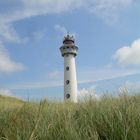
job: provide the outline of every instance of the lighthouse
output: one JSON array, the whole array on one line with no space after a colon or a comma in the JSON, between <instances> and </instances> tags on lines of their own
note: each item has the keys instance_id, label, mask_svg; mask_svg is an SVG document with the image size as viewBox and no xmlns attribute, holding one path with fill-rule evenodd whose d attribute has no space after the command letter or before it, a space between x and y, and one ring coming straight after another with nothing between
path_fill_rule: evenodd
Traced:
<instances>
[{"instance_id":1,"label":"lighthouse","mask_svg":"<svg viewBox=\"0 0 140 140\"><path fill-rule=\"evenodd\" d=\"M77 55L78 48L75 44L75 40L73 36L70 36L68 33L68 35L64 37L63 44L60 48L61 54L63 58L64 56L64 100L66 101L70 101L76 103L77 101L77 82L76 71L75 58Z\"/></svg>"}]
</instances>

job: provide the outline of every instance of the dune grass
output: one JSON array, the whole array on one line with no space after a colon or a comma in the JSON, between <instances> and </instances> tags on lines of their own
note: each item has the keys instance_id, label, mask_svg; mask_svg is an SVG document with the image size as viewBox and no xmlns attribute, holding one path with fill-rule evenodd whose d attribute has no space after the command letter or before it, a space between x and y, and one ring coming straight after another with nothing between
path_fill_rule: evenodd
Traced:
<instances>
[{"instance_id":1,"label":"dune grass","mask_svg":"<svg viewBox=\"0 0 140 140\"><path fill-rule=\"evenodd\" d=\"M68 103L52 103L45 100L39 103L25 102L19 100L9 99L5 100L5 102L1 102L4 99L0 99L0 136L0 140L140 140L140 95L134 96L128 96L124 95L117 98L109 97L105 97L100 100L93 100L93 99L80 103L76 104Z\"/></svg>"}]
</instances>

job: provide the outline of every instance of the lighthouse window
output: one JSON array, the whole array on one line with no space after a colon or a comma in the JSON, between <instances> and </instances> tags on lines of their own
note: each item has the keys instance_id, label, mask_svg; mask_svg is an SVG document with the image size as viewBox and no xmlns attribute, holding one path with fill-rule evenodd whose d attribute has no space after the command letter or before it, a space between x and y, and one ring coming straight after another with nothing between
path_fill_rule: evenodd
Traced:
<instances>
[{"instance_id":1,"label":"lighthouse window","mask_svg":"<svg viewBox=\"0 0 140 140\"><path fill-rule=\"evenodd\" d=\"M69 99L70 98L70 94L66 94L66 98Z\"/></svg>"},{"instance_id":2,"label":"lighthouse window","mask_svg":"<svg viewBox=\"0 0 140 140\"><path fill-rule=\"evenodd\" d=\"M67 65L66 70L69 71L69 67Z\"/></svg>"},{"instance_id":3,"label":"lighthouse window","mask_svg":"<svg viewBox=\"0 0 140 140\"><path fill-rule=\"evenodd\" d=\"M67 86L70 82L68 79L66 82Z\"/></svg>"}]
</instances>

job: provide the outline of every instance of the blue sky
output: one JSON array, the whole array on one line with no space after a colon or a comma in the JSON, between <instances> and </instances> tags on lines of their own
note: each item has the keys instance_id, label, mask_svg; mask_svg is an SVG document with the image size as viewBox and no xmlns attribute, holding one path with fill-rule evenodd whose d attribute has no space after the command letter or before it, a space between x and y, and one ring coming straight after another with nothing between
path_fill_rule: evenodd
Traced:
<instances>
[{"instance_id":1,"label":"blue sky","mask_svg":"<svg viewBox=\"0 0 140 140\"><path fill-rule=\"evenodd\" d=\"M60 53L59 48L62 44L63 37L69 32L75 36L76 43L79 47L78 57L76 57L78 85L79 95L89 94L89 91L95 90L97 95L109 91L116 91L123 87L136 91L140 89L140 13L140 1L136 0L76 0L29 0L6 0L0 2L0 94L15 96L22 98L31 98L36 99L45 97L51 99L61 99L63 96L63 59Z\"/></svg>"}]
</instances>

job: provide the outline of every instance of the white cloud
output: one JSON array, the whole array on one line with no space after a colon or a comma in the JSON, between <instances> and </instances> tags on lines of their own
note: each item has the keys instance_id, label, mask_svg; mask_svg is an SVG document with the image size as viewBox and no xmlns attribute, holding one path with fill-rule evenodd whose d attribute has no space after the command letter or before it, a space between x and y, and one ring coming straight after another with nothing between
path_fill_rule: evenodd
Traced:
<instances>
[{"instance_id":1,"label":"white cloud","mask_svg":"<svg viewBox=\"0 0 140 140\"><path fill-rule=\"evenodd\" d=\"M97 92L96 94L96 86L92 86L88 88L86 88L88 89L84 88L80 90L78 90L78 100L83 100L90 99L90 98L99 100L101 97Z\"/></svg>"},{"instance_id":2,"label":"white cloud","mask_svg":"<svg viewBox=\"0 0 140 140\"><path fill-rule=\"evenodd\" d=\"M130 81L126 81L124 85L125 85L125 88L126 86L128 90L135 91L140 91L140 81L132 81L134 82Z\"/></svg>"},{"instance_id":3,"label":"white cloud","mask_svg":"<svg viewBox=\"0 0 140 140\"><path fill-rule=\"evenodd\" d=\"M5 23L0 22L0 28L1 26L0 31L0 37L1 41L12 42L16 42L17 43L21 42L21 40L14 28L13 29L12 25Z\"/></svg>"},{"instance_id":4,"label":"white cloud","mask_svg":"<svg viewBox=\"0 0 140 140\"><path fill-rule=\"evenodd\" d=\"M118 88L118 92L120 95L125 94L130 94L134 95L135 93L139 93L140 89L140 81L128 81L130 80L126 81L125 80L124 84L123 84Z\"/></svg>"},{"instance_id":5,"label":"white cloud","mask_svg":"<svg viewBox=\"0 0 140 140\"><path fill-rule=\"evenodd\" d=\"M130 46L125 46L116 51L116 53L114 55L114 59L117 60L120 65L124 66L133 65L140 66L140 39L135 40Z\"/></svg>"},{"instance_id":6,"label":"white cloud","mask_svg":"<svg viewBox=\"0 0 140 140\"><path fill-rule=\"evenodd\" d=\"M123 94L128 94L129 93L129 89L128 86L124 85L123 85L118 88L118 92L120 95Z\"/></svg>"},{"instance_id":7,"label":"white cloud","mask_svg":"<svg viewBox=\"0 0 140 140\"><path fill-rule=\"evenodd\" d=\"M82 6L83 2L83 0L76 0L78 1L72 0L39 0L41 1L36 0L32 0L28 1L29 0L23 0L24 6L27 8L25 9L29 8L31 12L31 8L33 13L34 10L34 14L36 11L36 14L53 13L59 13L69 10L71 7L71 9L76 8Z\"/></svg>"},{"instance_id":8,"label":"white cloud","mask_svg":"<svg viewBox=\"0 0 140 140\"><path fill-rule=\"evenodd\" d=\"M0 89L0 95L8 96L12 96L12 92L8 89Z\"/></svg>"},{"instance_id":9,"label":"white cloud","mask_svg":"<svg viewBox=\"0 0 140 140\"><path fill-rule=\"evenodd\" d=\"M17 42L21 41L21 39L16 31L13 27L12 24L17 21L35 16L49 14L56 14L64 12L69 12L78 8L85 9L87 9L87 11L90 11L95 15L101 18L106 21L106 20L113 21L112 19L116 19L115 20L119 17L119 13L123 10L124 10L133 5L134 1L135 0L75 0L26 0L15 0L9 1L11 0L6 0L6 2L4 1L0 3L0 25L1 27L0 32L0 36L5 39L4 40L8 41ZM64 27L58 27L64 34L66 31ZM2 8L5 7L7 8Z\"/></svg>"},{"instance_id":10,"label":"white cloud","mask_svg":"<svg viewBox=\"0 0 140 140\"><path fill-rule=\"evenodd\" d=\"M115 16L119 13L120 13L120 10L123 10L133 5L134 1L135 0L75 0L77 1L73 0L29 0L31 1L25 0L21 0L22 6L21 10L18 12L22 12L22 17L21 15L20 17L21 13L19 15L17 11L16 14L18 18L15 18L15 15L14 18L15 20L27 17L39 15L53 13L60 13L79 8L85 8L89 11L91 11L95 14L100 17L106 17L106 18L110 17Z\"/></svg>"},{"instance_id":11,"label":"white cloud","mask_svg":"<svg viewBox=\"0 0 140 140\"><path fill-rule=\"evenodd\" d=\"M123 10L125 10L133 5L134 1L135 0L88 0L89 3L87 4L89 4L87 8L93 13L102 19L106 22L110 23L117 22L118 18L119 18L120 14Z\"/></svg>"},{"instance_id":12,"label":"white cloud","mask_svg":"<svg viewBox=\"0 0 140 140\"><path fill-rule=\"evenodd\" d=\"M5 0L7 1L0 2L0 43L1 41L4 45L5 42L12 42L17 43L30 39L28 38L21 39L19 35L13 26L13 23L17 21L35 16L47 14L58 13L69 11L69 9L74 9L80 7L81 7L82 3L83 3L82 0L76 0L78 1L72 0L29 0L31 1L25 0L15 0L11 1L9 0ZM23 66L22 65L11 60L10 56L4 50L4 46L2 47L0 47L1 51L0 53L2 54L0 57L0 72L9 73L17 71L23 70ZM37 32L39 33L33 33L33 36L37 39L42 38L43 35L45 35L41 32ZM5 7L7 8L2 8Z\"/></svg>"},{"instance_id":13,"label":"white cloud","mask_svg":"<svg viewBox=\"0 0 140 140\"><path fill-rule=\"evenodd\" d=\"M84 2L85 0L54 0L29 0L31 1L25 0L19 0L19 8L16 8L10 9L12 13L13 14L9 13L8 14L3 16L3 18L7 17L9 17L4 20L7 22L12 22L20 20L34 16L42 15L47 14L52 14L65 12L71 10L69 9L73 10L73 9L82 7L84 4ZM11 2L9 1L9 3L13 3Z\"/></svg>"},{"instance_id":14,"label":"white cloud","mask_svg":"<svg viewBox=\"0 0 140 140\"><path fill-rule=\"evenodd\" d=\"M133 5L134 1L134 0L93 0L52 0L17 0L19 1L14 0L16 6L11 5L15 8L10 8L9 6L9 12L5 11L5 13L1 15L5 22L11 22L16 21L34 16L38 16L39 15L57 13L68 12L75 9L80 8L85 8L89 11L91 11L99 16L107 16L110 14L115 14L121 11L119 10L122 9L128 8L128 7ZM14 2L12 1L8 1L9 5L10 5ZM16 4L17 2L18 4L18 5ZM3 4L2 6L4 6Z\"/></svg>"},{"instance_id":15,"label":"white cloud","mask_svg":"<svg viewBox=\"0 0 140 140\"><path fill-rule=\"evenodd\" d=\"M104 20L110 19L110 17L116 19L116 17L118 17L121 10L124 10L132 6L134 2L134 0L75 0L26 0L15 0L9 1L11 0L8 0L0 2L0 28L0 41L16 42L20 42L24 40L25 39L21 39L19 35L13 26L13 23L17 21L35 16L47 14L56 14L64 12L69 12L78 8L85 9L87 9L87 11L91 11L94 15L96 15ZM67 30L64 26L58 25L55 26L56 30L57 30L63 34L67 34ZM42 37L41 33L37 34L34 34L34 36ZM8 65L10 66L12 70L12 66L16 67L15 63L12 64L14 65ZM6 6L6 8L2 7ZM75 33L71 33L74 34L75 36Z\"/></svg>"},{"instance_id":16,"label":"white cloud","mask_svg":"<svg viewBox=\"0 0 140 140\"><path fill-rule=\"evenodd\" d=\"M17 63L12 60L11 59L9 54L5 48L3 46L1 42L0 43L0 73L10 73L24 70L25 69L23 65L19 63Z\"/></svg>"}]
</instances>

